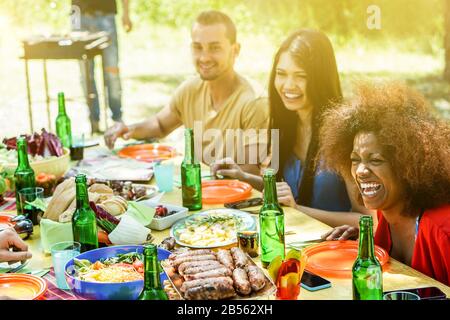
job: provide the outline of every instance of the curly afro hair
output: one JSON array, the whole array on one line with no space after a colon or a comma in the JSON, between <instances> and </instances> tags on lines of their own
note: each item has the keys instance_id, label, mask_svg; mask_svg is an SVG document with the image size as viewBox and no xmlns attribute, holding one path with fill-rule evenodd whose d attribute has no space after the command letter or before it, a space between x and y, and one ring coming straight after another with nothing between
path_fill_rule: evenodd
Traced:
<instances>
[{"instance_id":1,"label":"curly afro hair","mask_svg":"<svg viewBox=\"0 0 450 320\"><path fill-rule=\"evenodd\" d=\"M398 178L403 184L407 193L407 206L405 214L417 216L419 211L440 206L450 202L450 127L448 122L435 116L430 106L421 94L400 83L392 82L377 84L372 84L365 82L358 86L355 97L349 101L340 104L325 113L320 134L320 141L319 158L322 167L339 173L344 177L351 179L351 164L350 155L353 148L354 136L360 132L373 132L385 150L386 156Z\"/></svg>"}]
</instances>

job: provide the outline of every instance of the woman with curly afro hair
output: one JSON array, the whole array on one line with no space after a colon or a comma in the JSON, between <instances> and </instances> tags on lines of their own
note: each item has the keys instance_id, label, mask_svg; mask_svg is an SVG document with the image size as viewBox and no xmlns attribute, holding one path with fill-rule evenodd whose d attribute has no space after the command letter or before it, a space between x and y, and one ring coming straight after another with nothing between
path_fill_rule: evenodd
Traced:
<instances>
[{"instance_id":1,"label":"woman with curly afro hair","mask_svg":"<svg viewBox=\"0 0 450 320\"><path fill-rule=\"evenodd\" d=\"M378 223L375 234L375 243L388 251L392 257L449 286L450 281L450 124L433 116L431 108L420 94L401 84L395 83L387 83L379 85L364 84L359 87L356 97L348 103L344 103L326 113L320 135L320 152L323 166L353 180L357 187L359 199L367 209L376 210ZM358 229L347 225L333 229L323 237L330 239L345 239L358 236Z\"/></svg>"}]
</instances>

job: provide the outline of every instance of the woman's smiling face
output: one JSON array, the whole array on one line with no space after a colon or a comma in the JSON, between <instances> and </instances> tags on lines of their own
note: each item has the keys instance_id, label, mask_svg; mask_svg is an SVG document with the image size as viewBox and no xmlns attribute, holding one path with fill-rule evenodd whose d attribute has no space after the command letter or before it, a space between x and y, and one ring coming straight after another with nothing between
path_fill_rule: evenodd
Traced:
<instances>
[{"instance_id":1,"label":"woman's smiling face","mask_svg":"<svg viewBox=\"0 0 450 320\"><path fill-rule=\"evenodd\" d=\"M371 132L360 132L355 136L351 156L352 165L351 170L352 175L358 186L363 201L366 208L373 210L388 210L403 204L405 200L404 194L405 194L404 188L386 157L384 147L379 143L375 134Z\"/></svg>"}]
</instances>

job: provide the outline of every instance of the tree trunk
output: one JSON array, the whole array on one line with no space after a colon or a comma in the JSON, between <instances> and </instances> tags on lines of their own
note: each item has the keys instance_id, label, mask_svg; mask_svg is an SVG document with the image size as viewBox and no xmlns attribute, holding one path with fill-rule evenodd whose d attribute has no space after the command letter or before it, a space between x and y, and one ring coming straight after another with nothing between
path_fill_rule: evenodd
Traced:
<instances>
[{"instance_id":1,"label":"tree trunk","mask_svg":"<svg viewBox=\"0 0 450 320\"><path fill-rule=\"evenodd\" d=\"M445 2L444 23L444 38L445 60L445 67L443 76L446 81L450 82L450 0L444 0Z\"/></svg>"}]
</instances>

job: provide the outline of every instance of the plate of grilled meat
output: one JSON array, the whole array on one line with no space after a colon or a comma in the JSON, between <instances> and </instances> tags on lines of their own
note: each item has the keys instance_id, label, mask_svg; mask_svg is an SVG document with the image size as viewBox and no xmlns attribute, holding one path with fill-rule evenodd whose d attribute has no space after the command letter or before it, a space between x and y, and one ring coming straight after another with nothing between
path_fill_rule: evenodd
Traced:
<instances>
[{"instance_id":1,"label":"plate of grilled meat","mask_svg":"<svg viewBox=\"0 0 450 320\"><path fill-rule=\"evenodd\" d=\"M265 275L264 273L244 251L237 247L229 249L220 249L216 251L209 249L200 249L174 252L165 260L161 264L168 277L169 280L181 299L190 300L211 300L234 299L245 299L266 298L275 292L276 287L270 278Z\"/></svg>"}]
</instances>

